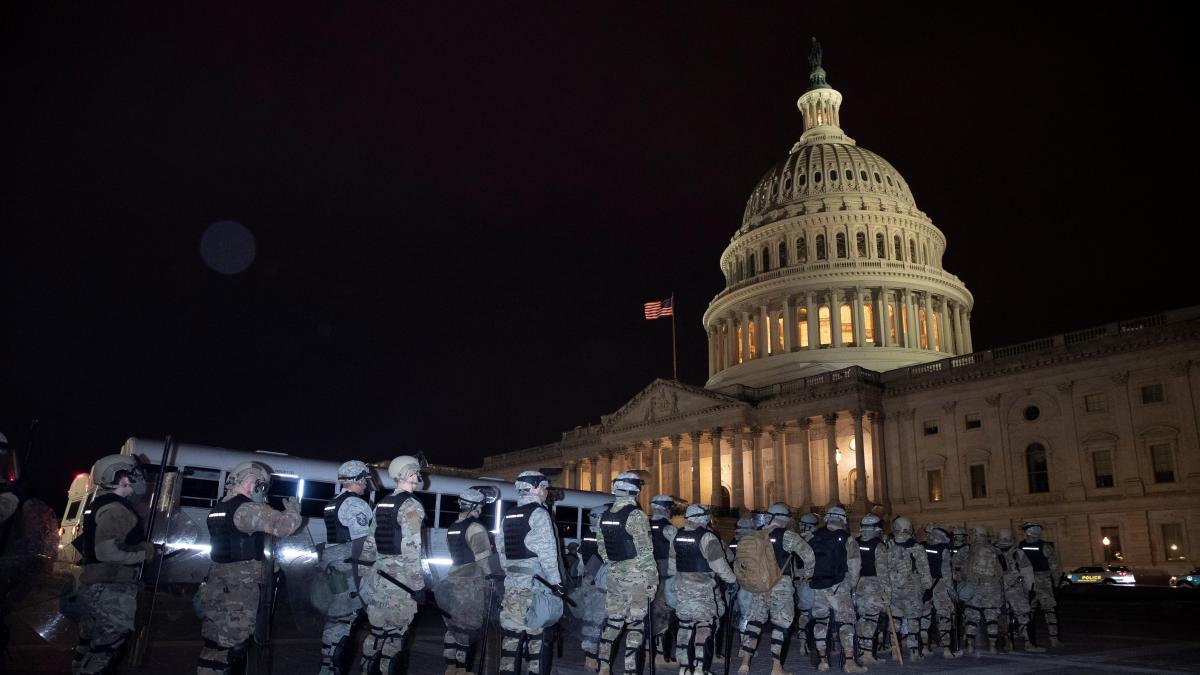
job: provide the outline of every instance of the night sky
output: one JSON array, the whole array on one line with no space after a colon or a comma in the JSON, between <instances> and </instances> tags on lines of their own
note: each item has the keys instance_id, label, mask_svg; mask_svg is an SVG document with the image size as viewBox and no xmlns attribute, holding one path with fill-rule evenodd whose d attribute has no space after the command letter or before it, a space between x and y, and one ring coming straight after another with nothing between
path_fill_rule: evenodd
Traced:
<instances>
[{"instance_id":1,"label":"night sky","mask_svg":"<svg viewBox=\"0 0 1200 675\"><path fill-rule=\"evenodd\" d=\"M910 3L863 5L836 15L804 11L812 3L618 4L422 3L437 9L361 3L345 6L254 3L100 7L6 2L2 20L4 118L0 312L0 429L20 448L32 417L41 419L30 489L58 506L72 475L131 436L173 435L183 441L324 457L379 459L419 448L437 463L477 467L483 455L555 441L561 432L611 413L656 377L671 377L670 322L642 320L642 302L677 294L680 379L703 385L707 363L701 313L724 283L717 263L760 176L786 153L803 129L794 101L807 87L809 36L821 38L829 83L843 93L842 123L848 134L895 165L949 243L944 265L975 293L974 345L987 348L1195 303L1196 126L1190 105L1195 17L1164 5L1087 15L1042 5L987 15L961 5L915 13ZM254 235L256 256L243 273L218 274L200 256L206 227L234 220Z\"/></svg>"}]
</instances>

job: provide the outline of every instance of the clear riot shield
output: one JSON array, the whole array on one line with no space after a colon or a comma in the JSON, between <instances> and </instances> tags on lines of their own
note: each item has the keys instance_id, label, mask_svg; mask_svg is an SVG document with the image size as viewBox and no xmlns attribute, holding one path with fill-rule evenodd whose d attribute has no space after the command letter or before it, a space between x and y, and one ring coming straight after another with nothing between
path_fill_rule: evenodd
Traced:
<instances>
[{"instance_id":1,"label":"clear riot shield","mask_svg":"<svg viewBox=\"0 0 1200 675\"><path fill-rule=\"evenodd\" d=\"M0 610L15 623L30 628L48 643L66 650L76 643L77 631L75 621L70 618L74 606L74 566L56 563L59 541L57 515L43 501L31 499L24 502L13 517L6 547L0 554Z\"/></svg>"},{"instance_id":2,"label":"clear riot shield","mask_svg":"<svg viewBox=\"0 0 1200 675\"><path fill-rule=\"evenodd\" d=\"M319 592L322 586L328 588L327 577L319 559L319 550L306 521L296 533L275 542L275 565L280 575L275 607L275 617L273 627L276 635L286 638L320 638L329 604L322 605L321 598L326 597Z\"/></svg>"}]
</instances>

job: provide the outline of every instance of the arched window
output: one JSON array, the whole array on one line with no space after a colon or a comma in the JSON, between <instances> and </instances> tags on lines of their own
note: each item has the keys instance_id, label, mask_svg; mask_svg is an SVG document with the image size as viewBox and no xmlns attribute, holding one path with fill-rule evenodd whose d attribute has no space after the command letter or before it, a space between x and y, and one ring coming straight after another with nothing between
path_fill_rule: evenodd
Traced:
<instances>
[{"instance_id":1,"label":"arched window","mask_svg":"<svg viewBox=\"0 0 1200 675\"><path fill-rule=\"evenodd\" d=\"M774 334L772 341L773 348L772 353L783 353L785 348L785 343L784 332L785 328L784 321L784 313L780 312L774 325Z\"/></svg>"},{"instance_id":2,"label":"arched window","mask_svg":"<svg viewBox=\"0 0 1200 675\"><path fill-rule=\"evenodd\" d=\"M1050 490L1048 475L1047 453L1044 447L1038 443L1032 443L1026 449L1025 454L1028 479L1029 493L1044 493Z\"/></svg>"},{"instance_id":3,"label":"arched window","mask_svg":"<svg viewBox=\"0 0 1200 675\"><path fill-rule=\"evenodd\" d=\"M832 336L830 322L830 310L828 305L823 305L818 310L819 336L821 346L832 344Z\"/></svg>"},{"instance_id":4,"label":"arched window","mask_svg":"<svg viewBox=\"0 0 1200 675\"><path fill-rule=\"evenodd\" d=\"M736 275L735 280L739 282L745 278L744 273L744 260L740 258L737 260L736 271Z\"/></svg>"},{"instance_id":5,"label":"arched window","mask_svg":"<svg viewBox=\"0 0 1200 675\"><path fill-rule=\"evenodd\" d=\"M719 507L727 510L731 508L730 490L722 485L720 492L719 501Z\"/></svg>"},{"instance_id":6,"label":"arched window","mask_svg":"<svg viewBox=\"0 0 1200 675\"><path fill-rule=\"evenodd\" d=\"M852 320L853 312L851 305L847 303L840 304L839 317L840 321L841 341L843 345L848 345L854 342L854 333Z\"/></svg>"},{"instance_id":7,"label":"arched window","mask_svg":"<svg viewBox=\"0 0 1200 675\"><path fill-rule=\"evenodd\" d=\"M921 307L917 312L919 343L919 348L924 349L931 349L930 345L928 331L928 325L925 308Z\"/></svg>"},{"instance_id":8,"label":"arched window","mask_svg":"<svg viewBox=\"0 0 1200 675\"><path fill-rule=\"evenodd\" d=\"M867 257L868 255L866 236L865 233L860 232L856 234L856 248L858 257Z\"/></svg>"},{"instance_id":9,"label":"arched window","mask_svg":"<svg viewBox=\"0 0 1200 675\"><path fill-rule=\"evenodd\" d=\"M877 233L876 238L876 258L884 259L887 257L885 239L884 235L881 233Z\"/></svg>"},{"instance_id":10,"label":"arched window","mask_svg":"<svg viewBox=\"0 0 1200 675\"><path fill-rule=\"evenodd\" d=\"M836 250L838 258L846 258L847 256L846 238L844 233L836 233Z\"/></svg>"},{"instance_id":11,"label":"arched window","mask_svg":"<svg viewBox=\"0 0 1200 675\"><path fill-rule=\"evenodd\" d=\"M917 255L917 251L915 243L915 240L910 240L910 256L909 261L914 263L918 262Z\"/></svg>"},{"instance_id":12,"label":"arched window","mask_svg":"<svg viewBox=\"0 0 1200 675\"><path fill-rule=\"evenodd\" d=\"M778 245L778 253L777 257L778 261L778 268L786 267L788 263L788 255L786 242L780 242Z\"/></svg>"},{"instance_id":13,"label":"arched window","mask_svg":"<svg viewBox=\"0 0 1200 675\"><path fill-rule=\"evenodd\" d=\"M929 249L927 244L923 244L923 263L929 266L930 262Z\"/></svg>"},{"instance_id":14,"label":"arched window","mask_svg":"<svg viewBox=\"0 0 1200 675\"><path fill-rule=\"evenodd\" d=\"M770 270L770 248L765 246L764 247L761 252L762 270L764 273Z\"/></svg>"},{"instance_id":15,"label":"arched window","mask_svg":"<svg viewBox=\"0 0 1200 675\"><path fill-rule=\"evenodd\" d=\"M743 338L745 329L744 325L738 321L736 331L736 343L737 363L739 364L743 363L746 359L743 348L744 342Z\"/></svg>"},{"instance_id":16,"label":"arched window","mask_svg":"<svg viewBox=\"0 0 1200 675\"><path fill-rule=\"evenodd\" d=\"M790 191L792 177L790 172L784 174L782 186L783 192L786 193Z\"/></svg>"},{"instance_id":17,"label":"arched window","mask_svg":"<svg viewBox=\"0 0 1200 675\"><path fill-rule=\"evenodd\" d=\"M874 303L869 301L863 304L863 322L864 342L869 345L873 345L875 341L875 326Z\"/></svg>"},{"instance_id":18,"label":"arched window","mask_svg":"<svg viewBox=\"0 0 1200 675\"><path fill-rule=\"evenodd\" d=\"M902 261L903 258L902 255L903 248L901 238L899 235L894 235L894 253L896 261Z\"/></svg>"},{"instance_id":19,"label":"arched window","mask_svg":"<svg viewBox=\"0 0 1200 675\"><path fill-rule=\"evenodd\" d=\"M827 260L827 254L825 242L825 238L823 234L818 234L816 238L816 256L817 260Z\"/></svg>"},{"instance_id":20,"label":"arched window","mask_svg":"<svg viewBox=\"0 0 1200 675\"><path fill-rule=\"evenodd\" d=\"M747 259L747 270L748 276L752 277L756 275L756 259L754 254L750 254Z\"/></svg>"},{"instance_id":21,"label":"arched window","mask_svg":"<svg viewBox=\"0 0 1200 675\"><path fill-rule=\"evenodd\" d=\"M748 323L748 339L749 351L748 358L751 359L757 358L759 354L758 345L758 334L756 322L757 321L751 320Z\"/></svg>"},{"instance_id":22,"label":"arched window","mask_svg":"<svg viewBox=\"0 0 1200 675\"><path fill-rule=\"evenodd\" d=\"M809 348L808 308L803 306L796 309L797 324L796 328L799 339L799 346L802 348Z\"/></svg>"},{"instance_id":23,"label":"arched window","mask_svg":"<svg viewBox=\"0 0 1200 675\"><path fill-rule=\"evenodd\" d=\"M796 240L796 247L797 263L807 263L807 249L805 237L801 236Z\"/></svg>"}]
</instances>

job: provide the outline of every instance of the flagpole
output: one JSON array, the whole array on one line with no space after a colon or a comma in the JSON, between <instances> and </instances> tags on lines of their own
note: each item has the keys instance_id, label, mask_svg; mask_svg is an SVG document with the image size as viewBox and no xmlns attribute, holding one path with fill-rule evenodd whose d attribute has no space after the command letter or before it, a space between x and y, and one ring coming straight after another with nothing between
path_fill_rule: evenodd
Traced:
<instances>
[{"instance_id":1,"label":"flagpole","mask_svg":"<svg viewBox=\"0 0 1200 675\"><path fill-rule=\"evenodd\" d=\"M671 314L672 322L672 344L673 370L674 380L678 383L677 361L676 338L675 316L676 312L675 297L673 292L671 298L672 310Z\"/></svg>"}]
</instances>

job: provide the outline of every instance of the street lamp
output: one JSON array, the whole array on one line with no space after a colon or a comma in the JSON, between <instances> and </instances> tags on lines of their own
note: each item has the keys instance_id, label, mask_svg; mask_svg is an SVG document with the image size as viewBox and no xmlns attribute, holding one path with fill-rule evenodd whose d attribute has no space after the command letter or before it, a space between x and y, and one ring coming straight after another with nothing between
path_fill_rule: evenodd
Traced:
<instances>
[{"instance_id":1,"label":"street lamp","mask_svg":"<svg viewBox=\"0 0 1200 675\"><path fill-rule=\"evenodd\" d=\"M1111 540L1108 536L1104 536L1102 539L1102 544L1106 547L1110 546L1111 544Z\"/></svg>"}]
</instances>

